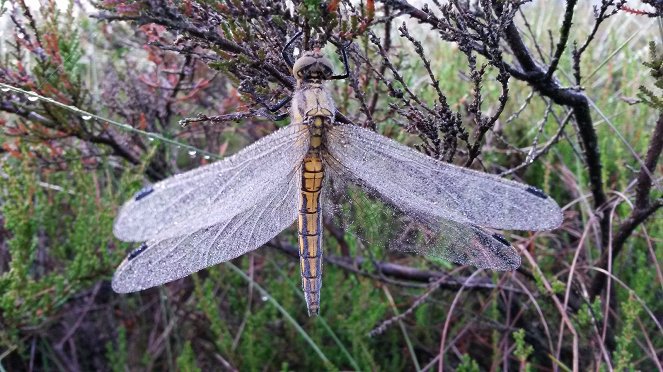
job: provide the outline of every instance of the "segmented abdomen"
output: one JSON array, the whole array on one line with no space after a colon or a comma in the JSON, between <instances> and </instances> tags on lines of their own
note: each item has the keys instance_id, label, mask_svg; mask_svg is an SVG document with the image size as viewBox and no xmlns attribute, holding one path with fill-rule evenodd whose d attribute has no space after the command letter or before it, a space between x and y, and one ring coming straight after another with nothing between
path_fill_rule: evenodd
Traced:
<instances>
[{"instance_id":1,"label":"segmented abdomen","mask_svg":"<svg viewBox=\"0 0 663 372\"><path fill-rule=\"evenodd\" d=\"M319 154L309 151L303 162L301 196L300 194L298 228L299 232L300 260L302 283L308 309L310 315L317 315L319 310L322 267L322 215L320 205L320 195L323 177L323 171L322 160Z\"/></svg>"},{"instance_id":2,"label":"segmented abdomen","mask_svg":"<svg viewBox=\"0 0 663 372\"><path fill-rule=\"evenodd\" d=\"M317 117L312 121L311 146L303 161L301 191L299 202L298 230L299 236L299 250L302 284L309 315L318 315L320 302L320 292L322 281L322 217L320 201L320 196L324 175L323 165L319 147L321 134L321 119Z\"/></svg>"}]
</instances>

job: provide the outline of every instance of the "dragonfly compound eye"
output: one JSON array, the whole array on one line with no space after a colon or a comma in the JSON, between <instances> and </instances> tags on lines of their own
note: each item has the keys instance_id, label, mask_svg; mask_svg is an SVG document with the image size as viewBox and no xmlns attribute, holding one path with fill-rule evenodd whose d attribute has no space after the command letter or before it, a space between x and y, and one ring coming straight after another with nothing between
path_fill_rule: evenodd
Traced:
<instances>
[{"instance_id":1,"label":"dragonfly compound eye","mask_svg":"<svg viewBox=\"0 0 663 372\"><path fill-rule=\"evenodd\" d=\"M302 80L328 80L333 74L333 70L331 62L318 51L307 51L299 58L298 58L293 67L293 74L295 78Z\"/></svg>"}]
</instances>

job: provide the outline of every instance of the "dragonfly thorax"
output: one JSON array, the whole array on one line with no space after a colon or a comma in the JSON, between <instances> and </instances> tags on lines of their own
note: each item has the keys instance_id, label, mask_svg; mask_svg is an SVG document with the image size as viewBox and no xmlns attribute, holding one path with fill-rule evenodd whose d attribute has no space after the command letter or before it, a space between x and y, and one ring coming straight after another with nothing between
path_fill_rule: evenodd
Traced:
<instances>
[{"instance_id":1,"label":"dragonfly thorax","mask_svg":"<svg viewBox=\"0 0 663 372\"><path fill-rule=\"evenodd\" d=\"M306 52L300 57L297 60L293 66L293 76L300 81L317 81L328 80L333 74L333 68L331 62L316 48L315 50Z\"/></svg>"}]
</instances>

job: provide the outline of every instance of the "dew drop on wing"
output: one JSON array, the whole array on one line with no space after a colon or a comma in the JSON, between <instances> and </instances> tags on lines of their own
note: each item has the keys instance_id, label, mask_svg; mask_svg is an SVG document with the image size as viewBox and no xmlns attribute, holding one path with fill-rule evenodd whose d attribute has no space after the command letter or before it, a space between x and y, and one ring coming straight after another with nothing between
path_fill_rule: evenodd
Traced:
<instances>
[{"instance_id":1,"label":"dew drop on wing","mask_svg":"<svg viewBox=\"0 0 663 372\"><path fill-rule=\"evenodd\" d=\"M139 255L147 249L148 247L146 243L142 243L139 247L130 253L127 258L129 261L133 259Z\"/></svg>"},{"instance_id":2,"label":"dew drop on wing","mask_svg":"<svg viewBox=\"0 0 663 372\"><path fill-rule=\"evenodd\" d=\"M543 199L547 199L548 197L543 191L537 188L530 186L526 188L526 191L538 197Z\"/></svg>"},{"instance_id":3,"label":"dew drop on wing","mask_svg":"<svg viewBox=\"0 0 663 372\"><path fill-rule=\"evenodd\" d=\"M151 186L147 186L142 189L135 194L134 199L136 201L138 201L146 197L151 194L154 190Z\"/></svg>"},{"instance_id":4,"label":"dew drop on wing","mask_svg":"<svg viewBox=\"0 0 663 372\"><path fill-rule=\"evenodd\" d=\"M511 246L509 241L505 239L505 237L499 234L495 233L492 236L493 238L501 243L506 246Z\"/></svg>"}]
</instances>

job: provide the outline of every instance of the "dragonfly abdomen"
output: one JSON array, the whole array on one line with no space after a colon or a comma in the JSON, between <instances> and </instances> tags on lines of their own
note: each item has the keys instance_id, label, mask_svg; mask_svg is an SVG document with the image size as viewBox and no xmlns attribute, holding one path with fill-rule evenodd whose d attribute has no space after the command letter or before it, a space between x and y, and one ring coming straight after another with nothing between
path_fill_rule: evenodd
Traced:
<instances>
[{"instance_id":1,"label":"dragonfly abdomen","mask_svg":"<svg viewBox=\"0 0 663 372\"><path fill-rule=\"evenodd\" d=\"M311 134L311 142L310 147L303 161L300 199L298 217L299 250L302 285L308 309L310 315L318 315L320 302L320 292L322 281L322 218L320 198L324 175L324 170L320 150L322 127L325 117L315 116L310 118L309 127Z\"/></svg>"}]
</instances>

